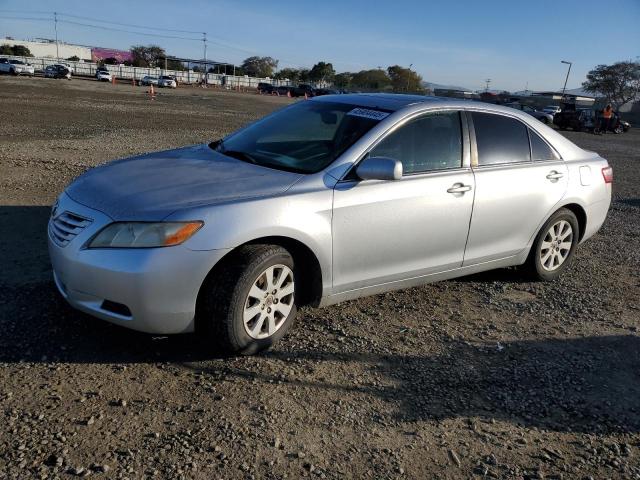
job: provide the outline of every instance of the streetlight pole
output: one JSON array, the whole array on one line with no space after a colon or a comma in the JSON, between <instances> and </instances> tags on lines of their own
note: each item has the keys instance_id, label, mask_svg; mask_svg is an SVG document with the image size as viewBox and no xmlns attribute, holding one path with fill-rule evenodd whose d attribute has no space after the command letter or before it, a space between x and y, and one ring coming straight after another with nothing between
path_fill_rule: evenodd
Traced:
<instances>
[{"instance_id":1,"label":"streetlight pole","mask_svg":"<svg viewBox=\"0 0 640 480\"><path fill-rule=\"evenodd\" d=\"M54 26L55 34L56 50L56 54L57 60L59 63L59 52L58 41L57 22L57 12L54 12Z\"/></svg>"},{"instance_id":2,"label":"streetlight pole","mask_svg":"<svg viewBox=\"0 0 640 480\"><path fill-rule=\"evenodd\" d=\"M564 84L562 92L562 96L561 101L564 101L565 95L566 87L568 80L570 72L572 66L572 62L562 60L561 63L569 65Z\"/></svg>"},{"instance_id":3,"label":"streetlight pole","mask_svg":"<svg viewBox=\"0 0 640 480\"><path fill-rule=\"evenodd\" d=\"M407 83L406 90L408 93L409 89L409 83L410 79L408 75L407 77ZM411 74L411 68L413 64L412 63L410 64L408 69Z\"/></svg>"}]
</instances>

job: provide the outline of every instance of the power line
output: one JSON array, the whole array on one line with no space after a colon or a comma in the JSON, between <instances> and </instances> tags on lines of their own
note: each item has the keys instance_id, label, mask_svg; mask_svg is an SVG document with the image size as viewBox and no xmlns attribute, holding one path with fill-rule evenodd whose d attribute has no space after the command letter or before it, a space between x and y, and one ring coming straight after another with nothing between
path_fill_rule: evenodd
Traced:
<instances>
[{"instance_id":1,"label":"power line","mask_svg":"<svg viewBox=\"0 0 640 480\"><path fill-rule=\"evenodd\" d=\"M161 27L156 27L124 23L120 22L116 22L93 18L91 17L87 17L58 12L59 16L91 21L93 22L109 24L114 25L152 30L157 30L169 32L182 33L188 33L199 34L204 33L199 31L195 31L172 29Z\"/></svg>"},{"instance_id":2,"label":"power line","mask_svg":"<svg viewBox=\"0 0 640 480\"><path fill-rule=\"evenodd\" d=\"M206 47L208 43L247 54L254 55L261 53L254 50L250 50L229 44L223 41L211 39L206 32L202 32L138 25L104 20L59 12L5 10L0 8L0 12L35 15L49 15L49 18L24 17L1 17L5 19L35 21L53 21L57 16L57 22L78 26L103 30L119 32L151 37L203 42L205 50L205 59L206 57ZM134 28L180 33L195 33L204 35L200 38L188 37L176 35L168 35L159 33L143 32L102 25L95 25L97 23L126 26ZM286 59L281 59L281 62L286 64L300 66L300 63L291 61ZM65 17L76 19L84 19L94 23L86 23L65 19Z\"/></svg>"},{"instance_id":3,"label":"power line","mask_svg":"<svg viewBox=\"0 0 640 480\"><path fill-rule=\"evenodd\" d=\"M154 37L176 39L195 41L202 41L202 38L187 37L172 35L166 35L154 33L144 32L140 32L123 29L119 29L114 27L109 27L84 23L67 20L58 19L58 22L73 25L99 29L104 30L114 31L134 34Z\"/></svg>"}]
</instances>

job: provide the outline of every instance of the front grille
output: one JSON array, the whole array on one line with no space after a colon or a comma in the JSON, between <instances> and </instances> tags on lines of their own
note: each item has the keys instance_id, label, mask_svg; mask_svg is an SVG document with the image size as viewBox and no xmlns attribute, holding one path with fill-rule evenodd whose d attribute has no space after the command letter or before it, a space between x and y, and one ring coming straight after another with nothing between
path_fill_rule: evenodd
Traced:
<instances>
[{"instance_id":1,"label":"front grille","mask_svg":"<svg viewBox=\"0 0 640 480\"><path fill-rule=\"evenodd\" d=\"M58 215L54 214L50 220L49 225L49 229L50 235L56 244L62 247L66 246L70 241L89 225L91 224L92 220L68 211L64 211Z\"/></svg>"}]
</instances>

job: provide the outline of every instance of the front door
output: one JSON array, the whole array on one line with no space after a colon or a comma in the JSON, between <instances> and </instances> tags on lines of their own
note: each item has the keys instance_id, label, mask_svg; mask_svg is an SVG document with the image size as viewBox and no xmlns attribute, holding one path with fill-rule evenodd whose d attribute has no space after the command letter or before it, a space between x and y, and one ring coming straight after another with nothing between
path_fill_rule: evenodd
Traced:
<instances>
[{"instance_id":1,"label":"front door","mask_svg":"<svg viewBox=\"0 0 640 480\"><path fill-rule=\"evenodd\" d=\"M356 179L340 182L335 186L333 216L333 276L334 294L425 275L461 267L473 203L474 185L473 175L462 153L469 147L463 140L460 113L453 111L426 114L401 124L373 147L369 155L399 159L403 165L403 176L401 180L385 181Z\"/></svg>"}]
</instances>

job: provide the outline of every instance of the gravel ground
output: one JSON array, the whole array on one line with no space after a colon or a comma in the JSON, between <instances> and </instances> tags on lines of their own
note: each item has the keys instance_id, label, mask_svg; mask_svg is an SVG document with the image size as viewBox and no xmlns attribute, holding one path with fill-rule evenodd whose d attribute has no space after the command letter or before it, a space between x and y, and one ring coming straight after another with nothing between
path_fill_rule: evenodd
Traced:
<instances>
[{"instance_id":1,"label":"gravel ground","mask_svg":"<svg viewBox=\"0 0 640 480\"><path fill-rule=\"evenodd\" d=\"M91 475L100 478L474 478L640 478L640 132L602 136L568 132L569 139L608 158L615 171L615 198L608 219L599 234L581 246L570 270L557 283L531 283L512 268L354 301L321 310L304 309L286 339L264 355L248 358L221 358L198 347L193 336L151 337L122 329L71 310L54 290L46 250L46 225L50 204L70 180L91 166L110 159L214 139L286 103L287 99L185 87L172 92L162 90L154 102L147 98L145 88L92 82L0 77L0 85L0 361L0 478L66 478Z\"/></svg>"}]
</instances>

